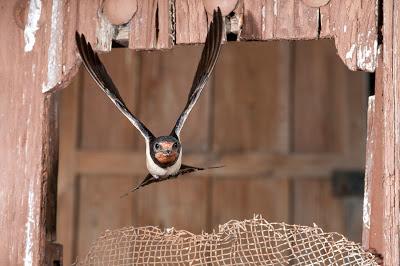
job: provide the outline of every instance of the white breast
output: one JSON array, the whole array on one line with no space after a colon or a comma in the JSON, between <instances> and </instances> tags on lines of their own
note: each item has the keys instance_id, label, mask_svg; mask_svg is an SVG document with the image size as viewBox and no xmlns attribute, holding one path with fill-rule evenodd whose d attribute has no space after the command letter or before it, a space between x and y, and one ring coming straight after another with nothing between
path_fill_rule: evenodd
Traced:
<instances>
[{"instance_id":1,"label":"white breast","mask_svg":"<svg viewBox=\"0 0 400 266\"><path fill-rule=\"evenodd\" d=\"M147 140L146 143L146 163L149 173L153 175L153 176L157 176L162 177L171 175L176 174L179 170L181 166L182 148L181 150L177 161L172 166L165 168L163 168L159 166L155 163L151 157L150 152L149 142Z\"/></svg>"}]
</instances>

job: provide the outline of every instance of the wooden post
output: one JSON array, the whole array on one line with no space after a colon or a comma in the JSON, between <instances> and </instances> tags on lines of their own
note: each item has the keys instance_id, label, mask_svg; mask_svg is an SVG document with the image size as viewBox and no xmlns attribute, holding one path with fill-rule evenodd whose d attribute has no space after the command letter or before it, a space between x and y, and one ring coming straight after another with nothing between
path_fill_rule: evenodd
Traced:
<instances>
[{"instance_id":1,"label":"wooden post","mask_svg":"<svg viewBox=\"0 0 400 266\"><path fill-rule=\"evenodd\" d=\"M2 235L0 243L0 265L44 265L48 260L53 265L54 261L60 261L61 247L52 243L55 239L55 221L57 162L58 152L57 117L57 102L56 95L42 93L43 88L48 85L55 86L52 74L50 55L50 26L51 2L31 1L8 1L1 4L3 14L0 19L0 24L3 29L2 33L0 55L0 79L1 83L0 102L0 185L1 189L0 198L0 231Z\"/></svg>"},{"instance_id":2,"label":"wooden post","mask_svg":"<svg viewBox=\"0 0 400 266\"><path fill-rule=\"evenodd\" d=\"M383 215L384 259L385 265L400 265L400 236L399 232L400 224L400 134L400 73L400 5L399 1L393 0L385 0L383 3L383 63L378 66L383 71L382 80L377 82L378 88L383 94L383 112L378 112L378 119L383 122L383 144L381 148L383 152Z\"/></svg>"}]
</instances>

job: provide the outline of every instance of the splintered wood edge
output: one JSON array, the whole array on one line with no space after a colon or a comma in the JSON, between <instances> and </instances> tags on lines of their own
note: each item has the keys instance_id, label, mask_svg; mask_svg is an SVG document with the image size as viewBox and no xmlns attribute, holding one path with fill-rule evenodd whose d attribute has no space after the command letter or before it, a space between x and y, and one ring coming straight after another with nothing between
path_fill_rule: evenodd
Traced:
<instances>
[{"instance_id":1,"label":"splintered wood edge","mask_svg":"<svg viewBox=\"0 0 400 266\"><path fill-rule=\"evenodd\" d=\"M355 16L336 11L340 6L338 0L333 0L329 4L314 9L319 12L317 22L321 27L315 26L315 32L303 36L301 31L294 31L293 35L289 35L282 38L279 34L275 36L256 36L252 38L241 39L239 31L237 41L251 41L282 40L286 39L297 40L307 39L316 40L323 38L333 38L339 56L348 68L353 71L358 70L369 72L375 72L379 52L378 41L377 8L375 0L369 0L366 10L360 10L351 2L344 2L351 7ZM176 2L170 1L168 9L169 31L168 41L163 38L162 44L148 44L152 47L136 46L130 43L131 24L134 18L129 23L122 25L112 25L102 13L99 5L95 18L96 22L91 22L82 29L77 24L73 27L87 34L88 40L92 42L96 51L101 52L110 52L113 40L136 50L151 50L169 49L177 45L176 36ZM71 38L71 34L61 33L50 39L50 47L53 47L52 54L48 54L48 72L47 79L43 84L42 92L46 93L65 88L71 81L79 68L81 61L74 46L64 46L63 41ZM52 21L58 28L65 27L65 20L70 18L64 9L59 8L58 13L61 21ZM190 40L190 44L197 44L204 41L200 40ZM367 16L370 11L374 10L374 16ZM237 10L239 16L243 17L243 12ZM58 32L69 31L72 29L63 29ZM65 57L69 58L69 62L64 62ZM238 22L243 25L243 18ZM93 30L89 27L95 26ZM61 51L68 48L68 51ZM244 5L239 5L242 9ZM202 10L198 12L206 12Z\"/></svg>"}]
</instances>

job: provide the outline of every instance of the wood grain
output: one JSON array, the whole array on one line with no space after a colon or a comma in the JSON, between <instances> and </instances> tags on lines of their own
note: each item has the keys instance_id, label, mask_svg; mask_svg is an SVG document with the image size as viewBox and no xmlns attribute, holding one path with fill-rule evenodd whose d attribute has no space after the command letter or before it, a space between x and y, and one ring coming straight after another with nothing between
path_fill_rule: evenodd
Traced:
<instances>
[{"instance_id":1,"label":"wood grain","mask_svg":"<svg viewBox=\"0 0 400 266\"><path fill-rule=\"evenodd\" d=\"M208 26L208 20L206 11L203 4L202 0L175 0L175 13L176 21L175 28L176 44L184 44L203 43L206 37Z\"/></svg>"},{"instance_id":2,"label":"wood grain","mask_svg":"<svg viewBox=\"0 0 400 266\"><path fill-rule=\"evenodd\" d=\"M318 39L318 22L319 14L318 9L312 8L306 5L301 1L284 1L280 0L268 1L264 0L258 1L244 0L244 12L243 29L240 38L244 40L260 40L283 39Z\"/></svg>"},{"instance_id":3,"label":"wood grain","mask_svg":"<svg viewBox=\"0 0 400 266\"><path fill-rule=\"evenodd\" d=\"M363 136L362 130L355 130L358 126L351 123L357 120L361 121L362 113L365 109L362 100L365 95L362 91L362 87L351 93L355 97L361 98L349 101L348 92L355 85L361 86L362 76L349 79L349 71L343 67L336 56L332 42L326 41L321 41L310 43L296 43L295 56L294 111L294 152L309 153L334 153L346 160L352 161L362 169L363 159L360 160L363 142L351 142L352 140ZM326 231L334 231L339 232L356 241L361 241L362 202L360 197L340 199L334 197L331 191L331 183L328 178L332 175L318 178L299 179L300 175L296 175L293 182L294 194L293 200L294 204L294 223L313 225L314 222ZM354 144L355 152L349 152L347 146ZM308 62L305 68L304 62Z\"/></svg>"},{"instance_id":4,"label":"wood grain","mask_svg":"<svg viewBox=\"0 0 400 266\"><path fill-rule=\"evenodd\" d=\"M200 233L206 228L208 196L207 189L207 180L189 175L186 175L173 180L151 185L135 192L130 194L136 194L137 200L137 209L135 209L135 218L134 223L138 226L154 225L163 228L173 227L186 230L195 233Z\"/></svg>"},{"instance_id":5,"label":"wood grain","mask_svg":"<svg viewBox=\"0 0 400 266\"><path fill-rule=\"evenodd\" d=\"M214 179L212 186L212 228L218 228L218 225L233 219L238 220L248 219L252 218L254 214L260 214L270 222L289 222L290 212L289 191L289 179L283 179L277 180L259 176L259 178L240 178L236 179L226 178Z\"/></svg>"},{"instance_id":6,"label":"wood grain","mask_svg":"<svg viewBox=\"0 0 400 266\"><path fill-rule=\"evenodd\" d=\"M383 195L383 182L382 178L383 174L383 170L382 166L383 162L382 151L381 147L382 143L382 122L379 118L381 115L382 109L382 96L378 91L383 87L379 86L378 90L374 96L370 96L369 100L368 117L368 128L367 143L365 181L365 187L363 209L363 228L362 241L364 249L376 250L380 254L384 254L383 240L383 203L382 199ZM381 72L377 76L377 81L381 82Z\"/></svg>"},{"instance_id":7,"label":"wood grain","mask_svg":"<svg viewBox=\"0 0 400 266\"><path fill-rule=\"evenodd\" d=\"M148 128L157 136L166 135L170 133L186 103L188 95L201 53L202 47L181 47L175 49L168 53L154 52L156 53L141 53L141 60L140 93L140 116ZM209 132L208 128L211 99L210 100L212 79L211 77L186 122L182 132L183 152L200 151L206 151L209 146ZM144 147L144 142L141 142L141 147Z\"/></svg>"},{"instance_id":8,"label":"wood grain","mask_svg":"<svg viewBox=\"0 0 400 266\"><path fill-rule=\"evenodd\" d=\"M378 32L377 34L378 15L376 11L378 2L374 0L331 0L329 4L320 8L321 18L321 30L320 37L324 38L329 37L334 37L339 56L351 70L361 70L371 72L375 70L377 64L378 46Z\"/></svg>"},{"instance_id":9,"label":"wood grain","mask_svg":"<svg viewBox=\"0 0 400 266\"><path fill-rule=\"evenodd\" d=\"M296 174L301 176L316 177L326 177L330 176L333 170L338 168L346 170L351 170L360 169L365 165L356 163L343 156L326 153L284 154L275 154L255 152L250 152L217 154L210 152L203 152L199 153L191 153L185 154L185 163L202 166L213 165L225 165L225 167L213 170L212 171L214 177L224 177L229 176L233 178L260 176L266 175L277 178L281 178ZM135 175L144 175L147 171L145 164L145 157L144 152L140 151L131 152L113 151L79 151L77 154L77 170L81 173L93 175L102 173L106 174Z\"/></svg>"},{"instance_id":10,"label":"wood grain","mask_svg":"<svg viewBox=\"0 0 400 266\"><path fill-rule=\"evenodd\" d=\"M285 59L288 54L288 46L273 43L265 44L252 43L250 44L226 45L222 51L219 62L216 66L215 91L215 114L213 126L215 132L213 138L213 149L218 152L236 152L249 150L274 152L285 151L289 145L288 136L289 116L288 82L283 78L288 74L290 69Z\"/></svg>"},{"instance_id":11,"label":"wood grain","mask_svg":"<svg viewBox=\"0 0 400 266\"><path fill-rule=\"evenodd\" d=\"M383 26L383 39L384 47L383 52L382 77L382 81L377 81L377 85L383 86L377 90L383 94L383 113L380 113L379 119L383 120L383 141L382 145L383 157L383 206L384 222L383 226L384 238L384 252L383 256L385 265L400 265L400 259L400 168L398 161L400 157L400 147L398 141L400 133L399 122L400 117L399 110L399 89L400 79L397 73L399 73L400 63L396 55L400 53L399 49L400 35L399 31L400 21L400 6L398 1L384 1L383 10L384 21Z\"/></svg>"},{"instance_id":12,"label":"wood grain","mask_svg":"<svg viewBox=\"0 0 400 266\"><path fill-rule=\"evenodd\" d=\"M78 183L79 190L78 225L76 233L77 239L77 254L78 258L83 258L86 254L91 244L107 229L114 229L132 225L133 221L134 205L134 200L130 197L121 198L120 196L127 191L128 188L138 181L138 180L130 176L101 176L80 176Z\"/></svg>"},{"instance_id":13,"label":"wood grain","mask_svg":"<svg viewBox=\"0 0 400 266\"><path fill-rule=\"evenodd\" d=\"M346 112L346 100L345 95L347 90L345 81L346 77L346 69L341 64L335 53L334 47L331 41L324 40L316 42L300 42L296 44L295 55L294 106L294 150L301 152L329 152L340 153L344 148L345 141L343 131L345 126ZM306 68L304 62L308 62Z\"/></svg>"},{"instance_id":14,"label":"wood grain","mask_svg":"<svg viewBox=\"0 0 400 266\"><path fill-rule=\"evenodd\" d=\"M172 47L173 40L171 35L172 31L172 20L170 10L171 0L151 0L149 1L141 1L139 2L137 11L130 23L129 48L134 49L164 49Z\"/></svg>"},{"instance_id":15,"label":"wood grain","mask_svg":"<svg viewBox=\"0 0 400 266\"><path fill-rule=\"evenodd\" d=\"M121 113L107 96L101 90L89 75L86 70L82 68L82 84L80 88L82 115L80 132L81 138L78 144L82 149L108 149L131 150L136 146L138 141L142 142L142 137L125 116ZM110 53L103 56L101 58L109 73L120 92L120 93L131 112L137 114L139 108L138 104L139 98L138 94L140 58L135 52L124 49L115 49Z\"/></svg>"},{"instance_id":16,"label":"wood grain","mask_svg":"<svg viewBox=\"0 0 400 266\"><path fill-rule=\"evenodd\" d=\"M77 229L75 226L76 208L76 176L77 178L76 165L77 161L76 154L78 139L78 121L81 114L78 103L79 95L78 91L81 86L82 71L78 76L66 90L62 91L61 98L59 119L60 121L60 153L59 157L60 161L58 176L57 227L57 241L63 245L63 261L65 265L71 265L75 260L76 255L74 248L75 241L74 236Z\"/></svg>"}]
</instances>

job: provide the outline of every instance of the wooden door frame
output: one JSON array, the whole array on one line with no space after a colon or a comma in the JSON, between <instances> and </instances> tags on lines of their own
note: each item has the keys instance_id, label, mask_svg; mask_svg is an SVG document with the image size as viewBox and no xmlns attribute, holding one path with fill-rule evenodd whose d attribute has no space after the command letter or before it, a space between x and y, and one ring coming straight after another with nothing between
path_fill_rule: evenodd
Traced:
<instances>
[{"instance_id":1,"label":"wooden door frame","mask_svg":"<svg viewBox=\"0 0 400 266\"><path fill-rule=\"evenodd\" d=\"M57 97L55 91L63 88L72 80L80 64L75 48L74 35L76 30L85 33L98 50L110 50L115 29L101 13L102 1L28 1L14 0L3 4L4 15L0 19L5 31L2 39L1 72L8 74L0 78L6 86L2 95L0 138L3 144L0 153L3 163L0 167L2 178L1 211L0 228L6 232L0 245L0 263L5 264L43 265L48 260L61 260L60 247L53 244L55 239L55 222L56 178L58 156L57 111ZM280 1L278 5L272 6L262 1L239 0L233 16L244 23L241 32L242 40L270 40L335 38L338 54L351 70L377 71L375 99L371 99L369 114L369 135L366 171L368 181L365 214L365 222L369 221L364 234L364 247L375 249L382 254L386 265L400 265L400 178L398 158L400 151L400 128L399 124L400 96L399 58L394 55L400 55L400 4L393 0L331 0L328 5L313 9L301 2ZM153 5L140 5L129 25L129 47L133 49L165 49L177 44L202 42L206 32L208 19L201 0L164 1L154 1ZM145 19L148 35L137 35L140 19ZM151 24L157 15L158 27ZM379 32L380 25L383 33L380 41ZM379 16L383 21L379 26ZM378 48L379 40L383 45Z\"/></svg>"}]
</instances>

